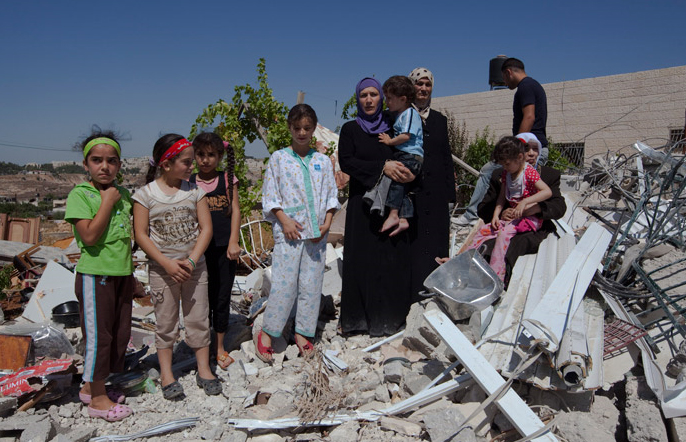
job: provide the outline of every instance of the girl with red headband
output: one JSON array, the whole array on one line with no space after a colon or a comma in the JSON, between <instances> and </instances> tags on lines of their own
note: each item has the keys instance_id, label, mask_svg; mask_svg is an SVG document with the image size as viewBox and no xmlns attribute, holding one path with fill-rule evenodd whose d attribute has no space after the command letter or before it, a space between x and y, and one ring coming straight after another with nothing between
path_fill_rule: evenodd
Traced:
<instances>
[{"instance_id":1,"label":"girl with red headband","mask_svg":"<svg viewBox=\"0 0 686 442\"><path fill-rule=\"evenodd\" d=\"M172 358L173 346L179 334L179 301L183 311L186 342L195 352L198 369L195 382L209 395L216 395L222 392L221 382L212 374L209 363L210 332L209 328L208 279L205 260L203 255L212 237L212 222L205 191L188 182L193 169L194 154L192 144L180 135L168 134L161 137L155 144L145 186L134 193L134 229L136 241L150 260L150 287L153 293L156 319L156 344L160 368L162 391L165 399L172 399L183 395L183 387L174 377L172 370Z\"/></svg>"}]
</instances>

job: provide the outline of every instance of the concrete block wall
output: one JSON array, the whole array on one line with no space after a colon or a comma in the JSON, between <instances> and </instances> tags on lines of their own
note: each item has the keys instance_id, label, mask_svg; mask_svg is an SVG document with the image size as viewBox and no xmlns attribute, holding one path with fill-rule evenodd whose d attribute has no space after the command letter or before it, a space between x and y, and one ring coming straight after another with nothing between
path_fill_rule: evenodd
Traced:
<instances>
[{"instance_id":1,"label":"concrete block wall","mask_svg":"<svg viewBox=\"0 0 686 442\"><path fill-rule=\"evenodd\" d=\"M548 100L547 135L556 143L585 142L585 161L596 155L602 155L608 152L627 151L636 140L646 141L651 146L658 147L668 143L670 129L683 129L686 109L686 66L676 67L571 81L543 84ZM487 126L497 138L512 133L512 104L514 91L505 89L463 95L433 98L432 106L438 110L452 112L459 122L464 119L470 138ZM535 78L535 73L529 73Z\"/></svg>"}]
</instances>

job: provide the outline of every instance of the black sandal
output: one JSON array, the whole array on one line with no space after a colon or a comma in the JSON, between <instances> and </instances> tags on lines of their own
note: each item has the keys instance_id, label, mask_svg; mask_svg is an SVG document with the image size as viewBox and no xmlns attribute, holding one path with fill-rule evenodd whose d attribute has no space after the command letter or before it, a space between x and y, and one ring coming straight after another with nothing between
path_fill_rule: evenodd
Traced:
<instances>
[{"instance_id":1,"label":"black sandal","mask_svg":"<svg viewBox=\"0 0 686 442\"><path fill-rule=\"evenodd\" d=\"M170 400L180 396L184 394L184 391L182 386L178 381L174 381L166 386L163 386L162 389L163 397L168 400Z\"/></svg>"},{"instance_id":2,"label":"black sandal","mask_svg":"<svg viewBox=\"0 0 686 442\"><path fill-rule=\"evenodd\" d=\"M222 386L220 381L218 378L212 379L205 379L201 377L198 372L196 375L196 380L197 386L203 388L206 395L210 396L219 395L222 391Z\"/></svg>"}]
</instances>

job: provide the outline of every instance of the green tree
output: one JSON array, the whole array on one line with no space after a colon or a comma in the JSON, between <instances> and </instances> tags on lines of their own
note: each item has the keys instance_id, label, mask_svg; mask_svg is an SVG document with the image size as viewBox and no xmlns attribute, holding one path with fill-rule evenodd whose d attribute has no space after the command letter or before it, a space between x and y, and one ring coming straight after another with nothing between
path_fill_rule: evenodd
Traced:
<instances>
[{"instance_id":1,"label":"green tree","mask_svg":"<svg viewBox=\"0 0 686 442\"><path fill-rule=\"evenodd\" d=\"M495 138L487 125L481 132L477 131L474 139L470 143L468 132L464 120L460 124L452 113L446 111L446 116L448 120L448 136L452 154L461 159L475 169L478 170L490 160L493 149L495 145ZM477 178L462 167L454 163L456 182L458 187L457 194L457 202L458 206L462 206L466 205L471 197Z\"/></svg>"},{"instance_id":2,"label":"green tree","mask_svg":"<svg viewBox=\"0 0 686 442\"><path fill-rule=\"evenodd\" d=\"M6 162L0 161L0 175L9 175L16 174L24 170L24 167L10 162Z\"/></svg>"},{"instance_id":3,"label":"green tree","mask_svg":"<svg viewBox=\"0 0 686 442\"><path fill-rule=\"evenodd\" d=\"M247 84L234 87L234 95L230 102L221 99L205 108L192 125L189 138L193 139L202 128L213 127L215 132L233 147L235 158L235 174L243 185L239 187L239 199L242 215L247 216L261 197L262 178L251 187L247 185L247 175L248 169L245 159L245 139L252 143L259 138L265 143L270 153L290 144L291 138L287 123L288 106L276 100L268 84L265 58L260 58L257 67L257 86Z\"/></svg>"},{"instance_id":4,"label":"green tree","mask_svg":"<svg viewBox=\"0 0 686 442\"><path fill-rule=\"evenodd\" d=\"M55 172L59 174L82 174L84 173L84 169L82 165L80 164L71 164L69 165L65 165L59 166L55 168Z\"/></svg>"},{"instance_id":5,"label":"green tree","mask_svg":"<svg viewBox=\"0 0 686 442\"><path fill-rule=\"evenodd\" d=\"M341 113L341 118L344 120L348 120L353 119L357 117L357 101L356 96L354 93L346 102L343 106Z\"/></svg>"},{"instance_id":6,"label":"green tree","mask_svg":"<svg viewBox=\"0 0 686 442\"><path fill-rule=\"evenodd\" d=\"M25 203L0 203L0 213L7 213L9 216L19 218L29 218L38 217L42 215L46 215L52 208L52 203L43 202L39 202L37 207L36 205Z\"/></svg>"},{"instance_id":7,"label":"green tree","mask_svg":"<svg viewBox=\"0 0 686 442\"><path fill-rule=\"evenodd\" d=\"M549 142L548 147L549 152L548 159L546 165L550 167L554 168L558 170L562 173L566 173L572 171L578 171L578 167L563 154L555 145L551 137L547 137Z\"/></svg>"},{"instance_id":8,"label":"green tree","mask_svg":"<svg viewBox=\"0 0 686 442\"><path fill-rule=\"evenodd\" d=\"M0 300L7 299L3 291L3 290L11 288L11 274L14 270L14 266L10 263L0 267Z\"/></svg>"}]
</instances>

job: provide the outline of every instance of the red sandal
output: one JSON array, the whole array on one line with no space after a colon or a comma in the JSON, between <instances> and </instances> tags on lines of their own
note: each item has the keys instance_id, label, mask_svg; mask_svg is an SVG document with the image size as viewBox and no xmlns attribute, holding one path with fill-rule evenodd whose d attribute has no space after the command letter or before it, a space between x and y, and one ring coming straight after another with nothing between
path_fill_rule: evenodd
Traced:
<instances>
[{"instance_id":1,"label":"red sandal","mask_svg":"<svg viewBox=\"0 0 686 442\"><path fill-rule=\"evenodd\" d=\"M315 350L313 345L308 339L301 335L302 338L305 339L306 344L302 345L298 344L297 338L296 340L295 338L296 345L299 349L300 353L300 356L309 357L313 355Z\"/></svg>"},{"instance_id":2,"label":"red sandal","mask_svg":"<svg viewBox=\"0 0 686 442\"><path fill-rule=\"evenodd\" d=\"M264 362L269 364L273 362L273 356L274 350L272 346L267 347L263 345L261 339L263 332L261 329L260 332L253 337L253 341L255 346L256 354L257 357Z\"/></svg>"}]
</instances>

